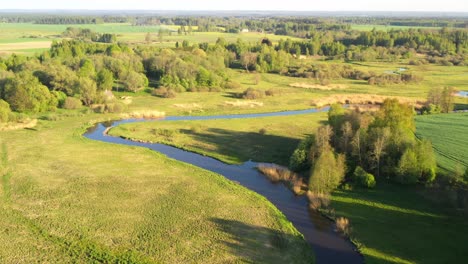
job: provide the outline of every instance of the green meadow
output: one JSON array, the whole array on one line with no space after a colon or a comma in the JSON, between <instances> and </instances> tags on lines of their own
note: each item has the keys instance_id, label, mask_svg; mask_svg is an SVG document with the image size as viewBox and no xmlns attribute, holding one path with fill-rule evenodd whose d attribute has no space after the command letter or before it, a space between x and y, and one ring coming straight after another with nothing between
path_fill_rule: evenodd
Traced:
<instances>
[{"instance_id":1,"label":"green meadow","mask_svg":"<svg viewBox=\"0 0 468 264\"><path fill-rule=\"evenodd\" d=\"M56 262L107 263L172 263L195 262L213 263L240 262L289 263L312 263L313 259L311 248L286 218L266 199L216 174L168 158L155 152L142 148L123 146L89 140L82 136L86 128L99 120L112 119L119 117L67 112L55 113L55 121L40 120L34 129L0 132L1 149L0 228L3 232L0 238L0 261L6 263Z\"/></svg>"}]
</instances>

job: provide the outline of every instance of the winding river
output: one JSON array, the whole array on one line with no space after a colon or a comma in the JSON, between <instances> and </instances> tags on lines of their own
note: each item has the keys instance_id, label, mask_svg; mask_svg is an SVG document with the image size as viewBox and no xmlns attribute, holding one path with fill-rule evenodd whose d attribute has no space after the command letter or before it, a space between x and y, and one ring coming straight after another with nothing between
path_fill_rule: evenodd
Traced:
<instances>
[{"instance_id":1,"label":"winding river","mask_svg":"<svg viewBox=\"0 0 468 264\"><path fill-rule=\"evenodd\" d=\"M129 119L118 121L98 123L83 135L89 139L111 143L149 148L164 154L171 158L194 165L219 174L230 180L238 183L247 188L264 196L282 212L304 236L306 241L311 245L315 253L317 263L363 263L363 259L350 242L335 231L333 223L318 213L308 209L308 202L306 196L297 196L282 184L273 184L255 169L257 163L250 161L240 165L230 165L215 159L162 144L148 143L141 143L107 135L108 129L122 124L140 122L169 121L196 120L231 119L267 117L276 116L288 116L312 113L323 111L328 111L328 107L320 109L314 109L268 113L233 115L205 116L173 116L155 120L135 119Z\"/></svg>"}]
</instances>

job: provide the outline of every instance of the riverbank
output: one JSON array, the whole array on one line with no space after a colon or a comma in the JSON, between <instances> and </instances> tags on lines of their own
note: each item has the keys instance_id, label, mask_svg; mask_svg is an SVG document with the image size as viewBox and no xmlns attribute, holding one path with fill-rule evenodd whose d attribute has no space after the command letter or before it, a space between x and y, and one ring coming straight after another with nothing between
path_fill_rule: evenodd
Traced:
<instances>
[{"instance_id":1,"label":"riverbank","mask_svg":"<svg viewBox=\"0 0 468 264\"><path fill-rule=\"evenodd\" d=\"M334 192L331 198L331 206L335 211L335 216L349 218L351 226L351 235L353 239L359 246L366 263L440 263L450 259L454 262L459 259L467 257L464 246L467 242L466 234L468 226L463 216L458 216L450 210L434 204L422 196L432 194L427 190L385 183L378 180L376 188L372 190L357 189L353 190L341 190ZM169 129L164 122L125 125L126 131L131 136L133 127L140 127L136 131L143 134L148 125L154 129L159 128ZM251 130L246 124L243 133L255 133L257 128L253 126ZM288 122L295 126L300 123L297 118L290 117ZM264 145L264 151L274 151L270 144ZM259 124L264 123L260 118L251 121ZM236 156L235 150L230 152L228 147L226 153ZM190 121L182 125L187 126L194 123ZM217 121L219 127L224 121ZM453 239L447 240L447 235ZM176 125L171 128L177 130Z\"/></svg>"},{"instance_id":2,"label":"riverbank","mask_svg":"<svg viewBox=\"0 0 468 264\"><path fill-rule=\"evenodd\" d=\"M144 149L92 141L81 136L88 124L118 117L89 114L80 116L68 117L55 121L39 120L35 129L0 132L1 155L6 162L2 162L2 187L0 191L0 229L9 231L0 233L0 258L2 262L108 262L117 261L135 263L169 263L192 262L217 263L221 262L308 263L313 262L312 250L299 233L282 214L264 198L214 173L170 159L163 155Z\"/></svg>"}]
</instances>

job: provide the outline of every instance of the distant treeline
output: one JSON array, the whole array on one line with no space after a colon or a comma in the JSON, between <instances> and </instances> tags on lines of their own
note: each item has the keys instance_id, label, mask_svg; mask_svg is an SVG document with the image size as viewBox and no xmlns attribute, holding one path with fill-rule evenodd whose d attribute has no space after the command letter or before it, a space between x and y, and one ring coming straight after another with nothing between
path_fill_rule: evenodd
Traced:
<instances>
[{"instance_id":1,"label":"distant treeline","mask_svg":"<svg viewBox=\"0 0 468 264\"><path fill-rule=\"evenodd\" d=\"M88 24L111 23L132 23L135 25L156 25L160 24L186 26L197 26L199 31L204 31L215 32L224 29L228 32L236 33L243 29L248 29L251 31L268 32L280 35L291 35L302 36L312 30L349 30L351 24L370 25L401 26L418 27L438 27L461 28L468 28L468 18L415 18L409 17L405 18L391 17L331 17L277 16L220 16L166 16L146 14L118 15L66 15L34 14L0 14L0 21L10 23L62 24Z\"/></svg>"},{"instance_id":2,"label":"distant treeline","mask_svg":"<svg viewBox=\"0 0 468 264\"><path fill-rule=\"evenodd\" d=\"M124 23L133 21L133 19L129 17L123 16L74 16L44 15L28 15L6 14L0 14L0 22L5 23L24 23L47 24L90 24L113 23Z\"/></svg>"}]
</instances>

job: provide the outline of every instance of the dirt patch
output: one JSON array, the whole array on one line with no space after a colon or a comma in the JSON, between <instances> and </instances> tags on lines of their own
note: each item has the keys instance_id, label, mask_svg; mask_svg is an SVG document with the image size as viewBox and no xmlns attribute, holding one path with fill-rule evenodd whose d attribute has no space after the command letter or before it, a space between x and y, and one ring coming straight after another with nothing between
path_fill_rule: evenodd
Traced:
<instances>
[{"instance_id":1,"label":"dirt patch","mask_svg":"<svg viewBox=\"0 0 468 264\"><path fill-rule=\"evenodd\" d=\"M425 101L417 98L413 98L396 96L385 96L365 94L338 94L330 96L312 100L311 105L318 107L322 107L328 105L336 103L345 104L359 105L362 107L365 105L378 105L382 104L384 100L388 98L392 99L396 99L400 102L409 104L415 106L416 108L420 108L424 105Z\"/></svg>"},{"instance_id":2,"label":"dirt patch","mask_svg":"<svg viewBox=\"0 0 468 264\"><path fill-rule=\"evenodd\" d=\"M30 119L17 123L6 123L0 124L0 131L18 130L21 129L29 129L34 128L37 124L37 119Z\"/></svg>"},{"instance_id":3,"label":"dirt patch","mask_svg":"<svg viewBox=\"0 0 468 264\"><path fill-rule=\"evenodd\" d=\"M234 101L226 101L225 100L224 105L228 106L239 107L248 107L252 108L256 107L260 107L264 105L263 102L254 101L248 100L250 101L243 101L238 100Z\"/></svg>"},{"instance_id":4,"label":"dirt patch","mask_svg":"<svg viewBox=\"0 0 468 264\"><path fill-rule=\"evenodd\" d=\"M126 113L122 114L122 117L125 118L160 118L165 117L165 112L158 111L152 110L154 111L135 111L130 113Z\"/></svg>"},{"instance_id":5,"label":"dirt patch","mask_svg":"<svg viewBox=\"0 0 468 264\"><path fill-rule=\"evenodd\" d=\"M202 109L202 106L196 103L192 103L190 104L174 104L173 106L177 108L184 109L192 110L196 109L194 110Z\"/></svg>"},{"instance_id":6,"label":"dirt patch","mask_svg":"<svg viewBox=\"0 0 468 264\"><path fill-rule=\"evenodd\" d=\"M342 90L348 88L348 86L343 84L335 84L325 85L306 83L302 83L298 82L300 83L293 83L289 85L289 86L297 88L313 89L320 90Z\"/></svg>"}]
</instances>

